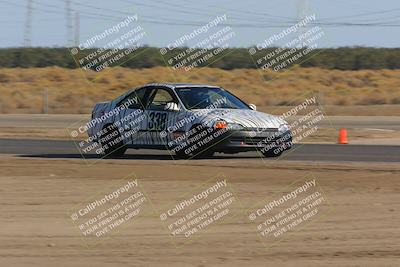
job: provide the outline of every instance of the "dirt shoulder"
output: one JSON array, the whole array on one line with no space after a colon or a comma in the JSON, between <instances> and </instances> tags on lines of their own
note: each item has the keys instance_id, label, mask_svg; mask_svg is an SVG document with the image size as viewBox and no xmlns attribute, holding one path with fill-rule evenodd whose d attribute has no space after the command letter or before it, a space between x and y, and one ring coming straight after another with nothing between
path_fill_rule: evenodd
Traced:
<instances>
[{"instance_id":1,"label":"dirt shoulder","mask_svg":"<svg viewBox=\"0 0 400 267\"><path fill-rule=\"evenodd\" d=\"M302 143L327 143L333 144L337 142L339 128L346 128L348 131L348 139L349 143L358 144L375 144L400 145L400 116L327 116L322 121L317 124L318 130L308 137L301 140ZM85 124L90 118L90 114L53 114L49 115L37 114L0 114L0 138L29 139L71 140L70 132L78 127ZM79 137L82 138L87 138L86 134Z\"/></svg>"},{"instance_id":2,"label":"dirt shoulder","mask_svg":"<svg viewBox=\"0 0 400 267\"><path fill-rule=\"evenodd\" d=\"M93 165L87 165L80 159L57 159L23 158L2 155L0 159L0 182L2 194L0 205L3 215L0 219L0 261L7 266L49 266L53 265L74 266L244 266L398 266L400 259L399 234L397 227L400 216L400 167L396 164L327 163L277 162L268 166L259 161L252 162L207 160L191 161L180 164L170 161L103 160ZM151 213L88 250L85 245L85 241L69 217L68 212L71 208L89 197L108 190L120 182L123 177L132 173L136 175L156 211ZM221 223L200 234L197 238L180 248L174 247L169 233L160 225L159 212L166 203L177 203L181 197L211 178L224 174L243 207L238 209L241 215L227 223ZM246 219L247 210L297 180L311 175L317 180L330 204L331 210L320 218L294 231L281 242L267 249L255 231L254 226Z\"/></svg>"}]
</instances>

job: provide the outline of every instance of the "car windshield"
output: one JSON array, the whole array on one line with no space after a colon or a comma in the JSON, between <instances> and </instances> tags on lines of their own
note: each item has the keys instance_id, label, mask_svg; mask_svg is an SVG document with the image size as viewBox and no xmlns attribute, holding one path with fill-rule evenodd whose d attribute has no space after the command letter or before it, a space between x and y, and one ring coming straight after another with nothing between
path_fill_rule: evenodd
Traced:
<instances>
[{"instance_id":1,"label":"car windshield","mask_svg":"<svg viewBox=\"0 0 400 267\"><path fill-rule=\"evenodd\" d=\"M183 103L187 109L212 109L216 108L235 109L250 109L249 106L242 101L238 98L227 91L221 88L212 87L187 87L185 88L177 88L176 91Z\"/></svg>"}]
</instances>

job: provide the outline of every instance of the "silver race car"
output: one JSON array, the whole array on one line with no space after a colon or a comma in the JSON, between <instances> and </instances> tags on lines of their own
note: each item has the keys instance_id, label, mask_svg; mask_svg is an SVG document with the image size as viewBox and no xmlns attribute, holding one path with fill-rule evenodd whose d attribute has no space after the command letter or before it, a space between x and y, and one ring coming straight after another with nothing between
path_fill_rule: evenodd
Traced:
<instances>
[{"instance_id":1,"label":"silver race car","mask_svg":"<svg viewBox=\"0 0 400 267\"><path fill-rule=\"evenodd\" d=\"M109 102L96 103L92 113L92 120L86 125L89 138L100 145L102 153L114 157L122 156L128 148L141 149L159 149L171 151L171 155L181 158L200 157L211 157L215 152L230 153L235 153L247 151L258 151L267 157L277 157L292 146L292 136L288 124L280 117L256 111L256 106L252 104L247 104L223 88L215 86L195 84L185 84L162 83L158 84L149 84L130 91Z\"/></svg>"}]
</instances>

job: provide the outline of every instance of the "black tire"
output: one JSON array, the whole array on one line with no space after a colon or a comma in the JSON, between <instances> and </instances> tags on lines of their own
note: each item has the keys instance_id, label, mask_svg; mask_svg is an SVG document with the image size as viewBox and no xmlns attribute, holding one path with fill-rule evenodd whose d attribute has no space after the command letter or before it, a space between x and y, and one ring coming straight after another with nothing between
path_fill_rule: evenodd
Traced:
<instances>
[{"instance_id":1,"label":"black tire","mask_svg":"<svg viewBox=\"0 0 400 267\"><path fill-rule=\"evenodd\" d=\"M261 151L265 158L266 157L278 157L282 155L283 152L280 148L279 152L277 152L276 154L275 149L270 149L268 150L263 150Z\"/></svg>"},{"instance_id":2,"label":"black tire","mask_svg":"<svg viewBox=\"0 0 400 267\"><path fill-rule=\"evenodd\" d=\"M189 141L189 144L196 144L197 148L192 152L193 157L198 159L205 158L210 158L214 155L215 151L213 150L213 146L216 142L218 140L214 140L207 142L203 143L200 141L204 140L208 140L206 139L213 135L212 134L215 130L211 131L211 133L207 130L210 130L201 125L196 125L192 126L191 131L193 131L193 134L188 138L190 139L194 139L194 141ZM204 133L206 133L199 139L200 140L196 139L196 135Z\"/></svg>"},{"instance_id":3,"label":"black tire","mask_svg":"<svg viewBox=\"0 0 400 267\"><path fill-rule=\"evenodd\" d=\"M216 151L209 150L208 151L204 151L194 155L193 158L199 159L212 158L215 152ZM176 151L175 154L178 159L188 159L192 157L192 154L187 154L183 151Z\"/></svg>"},{"instance_id":4,"label":"black tire","mask_svg":"<svg viewBox=\"0 0 400 267\"><path fill-rule=\"evenodd\" d=\"M110 124L109 125L105 125L103 128L103 133L101 137L100 142L104 150L105 157L109 158L122 157L126 151L126 148L124 144L120 134L117 128ZM111 136L108 140L107 136Z\"/></svg>"},{"instance_id":5,"label":"black tire","mask_svg":"<svg viewBox=\"0 0 400 267\"><path fill-rule=\"evenodd\" d=\"M209 150L201 152L195 155L194 158L199 159L205 159L212 158L214 156L215 152L210 149Z\"/></svg>"},{"instance_id":6,"label":"black tire","mask_svg":"<svg viewBox=\"0 0 400 267\"><path fill-rule=\"evenodd\" d=\"M175 154L178 159L189 159L191 156L191 154L187 154L183 151L185 150L181 151L183 150L178 150L180 151L176 151Z\"/></svg>"},{"instance_id":7,"label":"black tire","mask_svg":"<svg viewBox=\"0 0 400 267\"><path fill-rule=\"evenodd\" d=\"M216 138L212 138L209 142L211 136L218 130L207 128L201 125L197 124L192 126L188 133L190 133L187 138L185 146L180 148L180 150L176 150L175 153L176 157L183 159L194 158L198 159L203 158L211 158L215 153L213 146L217 143L220 137ZM199 134L202 137L198 137Z\"/></svg>"}]
</instances>

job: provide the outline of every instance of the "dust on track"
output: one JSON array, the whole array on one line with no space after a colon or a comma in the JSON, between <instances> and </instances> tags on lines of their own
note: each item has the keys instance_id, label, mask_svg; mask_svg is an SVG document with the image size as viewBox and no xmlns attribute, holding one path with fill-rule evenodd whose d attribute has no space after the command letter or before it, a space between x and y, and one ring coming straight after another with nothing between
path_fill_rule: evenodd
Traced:
<instances>
[{"instance_id":1,"label":"dust on track","mask_svg":"<svg viewBox=\"0 0 400 267\"><path fill-rule=\"evenodd\" d=\"M350 265L367 266L398 266L400 255L398 223L400 219L400 165L385 163L314 163L283 161L266 164L261 161L209 160L178 162L149 160L143 161L105 160L89 166L80 159L58 159L24 158L2 155L0 159L0 206L3 215L0 219L0 261L6 266L99 266L224 266L294 266L346 266ZM135 173L156 208L166 202L173 203L182 195L215 175L225 174L244 207L252 208L254 204L300 178L306 176L311 172L317 179L333 209L329 215L294 232L290 237L269 249L265 248L245 218L239 218L236 223L218 226L202 234L190 244L178 249L171 244L168 234L162 227L157 213L146 218L145 227L135 227L134 223L110 239L105 240L95 247L87 250L77 230L66 213L71 207L98 192L103 191L130 173Z\"/></svg>"}]
</instances>

